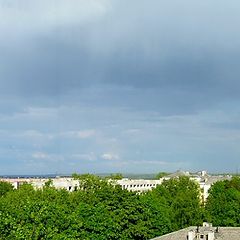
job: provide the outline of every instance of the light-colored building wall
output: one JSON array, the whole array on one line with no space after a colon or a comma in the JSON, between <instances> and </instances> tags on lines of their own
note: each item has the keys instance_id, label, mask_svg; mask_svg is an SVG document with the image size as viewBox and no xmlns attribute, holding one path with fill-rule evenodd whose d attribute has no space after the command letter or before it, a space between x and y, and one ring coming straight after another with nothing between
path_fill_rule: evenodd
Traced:
<instances>
[{"instance_id":1,"label":"light-colored building wall","mask_svg":"<svg viewBox=\"0 0 240 240\"><path fill-rule=\"evenodd\" d=\"M124 178L120 180L117 180L117 184L118 184L123 188L121 189L126 189L130 191L141 192L143 192L151 190L161 184L163 180L153 180L135 179L130 179Z\"/></svg>"},{"instance_id":2,"label":"light-colored building wall","mask_svg":"<svg viewBox=\"0 0 240 240\"><path fill-rule=\"evenodd\" d=\"M232 176L218 176L208 175L206 171L202 171L195 174L191 174L188 172L180 171L176 172L157 180L133 179L124 178L120 180L109 180L116 184L120 185L124 189L129 191L140 192L138 193L149 191L155 188L163 182L172 178L177 178L183 176L188 176L191 180L195 181L199 184L201 197L201 201L205 203L209 195L209 190L214 183L218 181L225 180L230 180ZM57 178L51 178L52 186L58 189L65 189L70 192L79 189L79 181L69 177L59 177ZM49 179L41 178L19 178L13 179L9 178L0 179L2 181L6 181L11 183L16 190L22 183L28 183L32 184L34 188L39 189L43 188Z\"/></svg>"},{"instance_id":3,"label":"light-colored building wall","mask_svg":"<svg viewBox=\"0 0 240 240\"><path fill-rule=\"evenodd\" d=\"M36 189L40 189L44 187L45 185L49 180L50 179L40 178L37 179L33 178L19 178L15 179L7 178L3 178L5 179L0 179L1 181L5 181L11 183L15 189L19 188L20 185L26 183L30 184ZM51 181L51 186L55 187L57 189L66 189L66 190L71 192L78 189L79 187L79 181L72 178L52 178Z\"/></svg>"}]
</instances>

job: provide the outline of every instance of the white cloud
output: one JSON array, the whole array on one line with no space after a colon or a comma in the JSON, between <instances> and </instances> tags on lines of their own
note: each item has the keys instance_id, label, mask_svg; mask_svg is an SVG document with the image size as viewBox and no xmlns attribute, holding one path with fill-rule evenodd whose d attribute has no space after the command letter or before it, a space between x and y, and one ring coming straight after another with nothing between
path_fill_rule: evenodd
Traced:
<instances>
[{"instance_id":1,"label":"white cloud","mask_svg":"<svg viewBox=\"0 0 240 240\"><path fill-rule=\"evenodd\" d=\"M140 164L147 165L145 164L150 165L150 164L157 165L169 165L173 163L166 161L150 160L142 160L140 161L132 161L128 163L133 164Z\"/></svg>"},{"instance_id":2,"label":"white cloud","mask_svg":"<svg viewBox=\"0 0 240 240\"><path fill-rule=\"evenodd\" d=\"M0 17L5 20L0 22L0 31L12 35L16 35L26 37L26 33L31 34L48 31L50 29L52 29L58 26L63 26L71 24L78 24L83 23L97 19L100 17L105 15L107 11L111 8L111 0L79 0L75 1L63 0L44 0L38 1L30 0L22 0L20 1L11 0L7 1L1 1L0 6Z\"/></svg>"},{"instance_id":3,"label":"white cloud","mask_svg":"<svg viewBox=\"0 0 240 240\"><path fill-rule=\"evenodd\" d=\"M54 162L63 161L64 161L64 157L60 155L56 154L49 154L44 152L38 151L40 152L35 152L32 154L32 158L38 160L45 160Z\"/></svg>"},{"instance_id":4,"label":"white cloud","mask_svg":"<svg viewBox=\"0 0 240 240\"><path fill-rule=\"evenodd\" d=\"M117 154L109 153L105 153L101 155L101 158L105 160L119 160L119 155Z\"/></svg>"},{"instance_id":5,"label":"white cloud","mask_svg":"<svg viewBox=\"0 0 240 240\"><path fill-rule=\"evenodd\" d=\"M95 130L91 129L92 130L85 130L76 132L76 136L79 138L88 138L93 136L94 134L95 136Z\"/></svg>"},{"instance_id":6,"label":"white cloud","mask_svg":"<svg viewBox=\"0 0 240 240\"><path fill-rule=\"evenodd\" d=\"M49 159L50 156L47 154L43 152L36 152L32 154L32 157L35 159Z\"/></svg>"},{"instance_id":7,"label":"white cloud","mask_svg":"<svg viewBox=\"0 0 240 240\"><path fill-rule=\"evenodd\" d=\"M141 130L137 128L130 128L132 129L128 129L124 132L131 134L139 133Z\"/></svg>"},{"instance_id":8,"label":"white cloud","mask_svg":"<svg viewBox=\"0 0 240 240\"><path fill-rule=\"evenodd\" d=\"M88 129L84 130L80 130L70 131L63 132L59 135L70 138L75 138L86 139L91 137L95 135L96 133L97 132L93 129Z\"/></svg>"},{"instance_id":9,"label":"white cloud","mask_svg":"<svg viewBox=\"0 0 240 240\"><path fill-rule=\"evenodd\" d=\"M23 133L19 135L25 137L32 139L41 139L50 140L54 138L54 135L53 134L49 134L43 133L39 131L35 130L25 130L27 131L23 131Z\"/></svg>"},{"instance_id":10,"label":"white cloud","mask_svg":"<svg viewBox=\"0 0 240 240\"><path fill-rule=\"evenodd\" d=\"M93 161L97 160L97 159L96 155L92 152L88 153L83 153L77 154L73 154L72 157L74 160L84 160Z\"/></svg>"},{"instance_id":11,"label":"white cloud","mask_svg":"<svg viewBox=\"0 0 240 240\"><path fill-rule=\"evenodd\" d=\"M23 114L34 117L47 117L54 116L58 115L58 108L44 107L26 107ZM20 114L22 114L21 112Z\"/></svg>"}]
</instances>

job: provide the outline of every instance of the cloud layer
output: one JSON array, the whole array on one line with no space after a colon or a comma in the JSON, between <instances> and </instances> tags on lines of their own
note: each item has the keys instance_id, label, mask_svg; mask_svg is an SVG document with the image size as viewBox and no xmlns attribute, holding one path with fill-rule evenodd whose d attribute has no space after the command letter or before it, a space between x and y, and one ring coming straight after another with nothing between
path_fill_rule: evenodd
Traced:
<instances>
[{"instance_id":1,"label":"cloud layer","mask_svg":"<svg viewBox=\"0 0 240 240\"><path fill-rule=\"evenodd\" d=\"M236 171L239 166L239 110L240 70L238 66L240 55L240 35L238 28L240 3L235 0L227 3L221 0L195 2L188 0L159 1L91 0L69 1L65 0L21 1L10 0L0 2L0 30L2 37L0 41L0 138L0 174L14 173L81 172L97 172L118 171L133 172L172 171L180 168L192 170L205 169L212 171Z\"/></svg>"}]
</instances>

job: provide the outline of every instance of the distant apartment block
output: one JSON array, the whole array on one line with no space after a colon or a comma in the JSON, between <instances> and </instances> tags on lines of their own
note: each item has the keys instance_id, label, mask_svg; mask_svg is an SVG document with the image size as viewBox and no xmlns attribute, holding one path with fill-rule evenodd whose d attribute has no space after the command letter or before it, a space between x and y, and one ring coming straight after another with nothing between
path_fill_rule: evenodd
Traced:
<instances>
[{"instance_id":1,"label":"distant apartment block","mask_svg":"<svg viewBox=\"0 0 240 240\"><path fill-rule=\"evenodd\" d=\"M186 171L178 171L161 178L157 180L131 179L126 179L118 180L117 183L122 186L122 189L126 189L130 191L142 192L151 190L151 189L155 188L163 182L169 180L173 178L178 178L184 176L188 177L199 185L201 191L200 193L202 202L206 202L207 198L209 194L209 190L212 185L213 184L218 181L226 180L230 180L232 176L228 175L208 175L206 171L202 171L195 173L190 173Z\"/></svg>"},{"instance_id":2,"label":"distant apartment block","mask_svg":"<svg viewBox=\"0 0 240 240\"><path fill-rule=\"evenodd\" d=\"M136 179L132 179L124 178L120 180L112 181L113 184L119 184L123 189L140 193L142 192L149 191L166 181L172 178L178 178L182 176L186 176L197 183L198 183L201 191L201 201L205 203L209 194L209 190L212 185L213 184L218 181L225 180L230 180L232 176L226 175L209 175L206 171L202 171L197 173L191 173L183 171L178 171L168 175L159 179L155 180ZM79 185L79 181L69 177L60 177L56 178L52 178L51 181L52 186L58 189L65 189L70 192L78 189L80 184ZM43 187L49 179L39 178L14 178L16 179L8 178L4 178L0 180L9 182L17 189L21 184L26 183L32 184L34 188L39 189Z\"/></svg>"},{"instance_id":3,"label":"distant apartment block","mask_svg":"<svg viewBox=\"0 0 240 240\"><path fill-rule=\"evenodd\" d=\"M117 180L117 184L121 185L122 189L125 189L131 191L139 192L143 192L151 190L161 184L163 180L159 179L160 180L153 180L135 179L130 179L124 178L120 180Z\"/></svg>"}]
</instances>

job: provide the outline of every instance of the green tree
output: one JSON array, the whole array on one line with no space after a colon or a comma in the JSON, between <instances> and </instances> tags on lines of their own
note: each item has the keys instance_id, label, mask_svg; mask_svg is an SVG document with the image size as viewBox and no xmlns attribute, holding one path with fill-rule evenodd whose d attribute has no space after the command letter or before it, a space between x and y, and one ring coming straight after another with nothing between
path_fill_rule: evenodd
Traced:
<instances>
[{"instance_id":1,"label":"green tree","mask_svg":"<svg viewBox=\"0 0 240 240\"><path fill-rule=\"evenodd\" d=\"M164 172L160 172L154 177L157 179L163 178L164 177L168 175L170 173Z\"/></svg>"},{"instance_id":2,"label":"green tree","mask_svg":"<svg viewBox=\"0 0 240 240\"><path fill-rule=\"evenodd\" d=\"M13 191L13 185L10 183L4 181L0 181L0 197L3 196L8 192Z\"/></svg>"},{"instance_id":3,"label":"green tree","mask_svg":"<svg viewBox=\"0 0 240 240\"><path fill-rule=\"evenodd\" d=\"M141 194L124 190L114 181L110 181L91 174L77 175L73 176L79 180L80 186L79 190L73 192L69 192L65 190L58 190L53 187L46 186L39 190L35 190L30 184L22 184L19 189L14 191L9 191L0 198L0 239L9 240L13 239L20 240L38 240L43 239L50 240L70 240L81 239L90 240L94 239L103 240L143 240L152 238L189 225L195 225L199 219L198 217L199 209L199 200L198 189L195 184L187 178L181 178L167 181L152 191ZM238 183L232 183L234 186Z\"/></svg>"},{"instance_id":4,"label":"green tree","mask_svg":"<svg viewBox=\"0 0 240 240\"><path fill-rule=\"evenodd\" d=\"M157 195L162 198L164 197L169 206L171 210L171 219L173 230L180 229L189 226L195 225L199 225L202 221L202 213L203 211L201 206L200 197L200 190L198 184L187 177L182 177L178 178L173 178L167 181L164 181L163 184L157 186L157 188L153 190L153 193Z\"/></svg>"},{"instance_id":5,"label":"green tree","mask_svg":"<svg viewBox=\"0 0 240 240\"><path fill-rule=\"evenodd\" d=\"M106 177L106 179L117 180L121 180L123 177L124 176L120 173L114 173L116 174L111 174L111 175Z\"/></svg>"},{"instance_id":6,"label":"green tree","mask_svg":"<svg viewBox=\"0 0 240 240\"><path fill-rule=\"evenodd\" d=\"M219 226L240 226L240 177L235 177L230 180L221 181L217 182L211 187L206 205L206 210L208 218L214 225Z\"/></svg>"},{"instance_id":7,"label":"green tree","mask_svg":"<svg viewBox=\"0 0 240 240\"><path fill-rule=\"evenodd\" d=\"M147 212L148 218L146 222L147 225L150 233L149 239L158 236L171 232L173 228L172 223L172 219L174 219L173 214L165 197L159 195L157 191L150 191L146 193L141 195L140 194L141 201L144 206L148 211L146 211L145 210L145 215Z\"/></svg>"},{"instance_id":8,"label":"green tree","mask_svg":"<svg viewBox=\"0 0 240 240\"><path fill-rule=\"evenodd\" d=\"M45 183L44 186L47 187L52 187L53 185L53 180L52 179L48 179Z\"/></svg>"}]
</instances>

